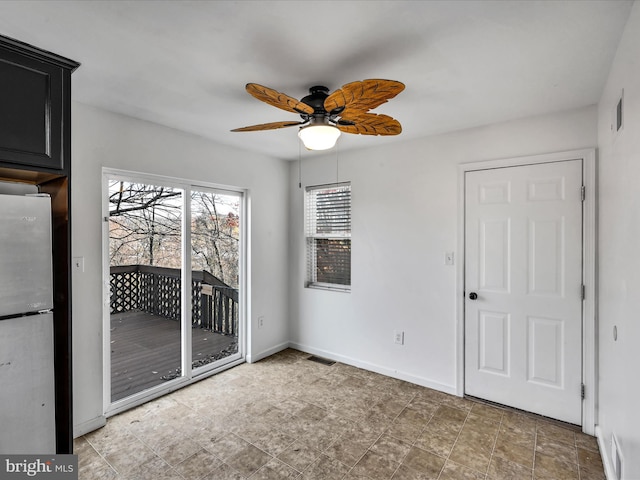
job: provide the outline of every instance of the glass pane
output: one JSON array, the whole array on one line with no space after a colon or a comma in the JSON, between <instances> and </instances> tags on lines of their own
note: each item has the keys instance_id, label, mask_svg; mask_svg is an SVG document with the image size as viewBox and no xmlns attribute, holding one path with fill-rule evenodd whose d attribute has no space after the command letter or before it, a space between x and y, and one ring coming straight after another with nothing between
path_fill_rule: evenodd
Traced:
<instances>
[{"instance_id":1,"label":"glass pane","mask_svg":"<svg viewBox=\"0 0 640 480\"><path fill-rule=\"evenodd\" d=\"M315 282L343 285L351 285L350 271L351 261L351 239L346 239L342 240L338 239L313 239L315 252Z\"/></svg>"},{"instance_id":2,"label":"glass pane","mask_svg":"<svg viewBox=\"0 0 640 480\"><path fill-rule=\"evenodd\" d=\"M351 188L350 184L342 184L329 187L307 187L305 198L305 206L306 232L308 236L323 236L327 237L334 236L349 236L351 229Z\"/></svg>"},{"instance_id":3,"label":"glass pane","mask_svg":"<svg viewBox=\"0 0 640 480\"><path fill-rule=\"evenodd\" d=\"M316 234L327 234L351 231L351 212L350 208L351 200L351 194L350 187L347 186L339 188L325 189L316 193Z\"/></svg>"},{"instance_id":4,"label":"glass pane","mask_svg":"<svg viewBox=\"0 0 640 480\"><path fill-rule=\"evenodd\" d=\"M109 183L109 228L111 343L111 402L116 401L181 376L181 247L182 201L183 191L179 189L111 179Z\"/></svg>"},{"instance_id":5,"label":"glass pane","mask_svg":"<svg viewBox=\"0 0 640 480\"><path fill-rule=\"evenodd\" d=\"M239 286L240 244L240 202L241 198L238 194L200 191L193 191L191 197L191 255L193 304L192 309L192 367L196 369L238 353Z\"/></svg>"}]
</instances>

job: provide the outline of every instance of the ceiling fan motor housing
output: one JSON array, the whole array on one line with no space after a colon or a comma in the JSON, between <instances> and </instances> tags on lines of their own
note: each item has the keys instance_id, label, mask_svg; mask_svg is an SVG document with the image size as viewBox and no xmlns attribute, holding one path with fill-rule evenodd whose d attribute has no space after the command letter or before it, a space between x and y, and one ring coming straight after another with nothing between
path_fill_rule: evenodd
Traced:
<instances>
[{"instance_id":1,"label":"ceiling fan motor housing","mask_svg":"<svg viewBox=\"0 0 640 480\"><path fill-rule=\"evenodd\" d=\"M324 86L314 86L309 88L310 94L302 98L301 101L306 104L314 108L314 114L325 114L327 113L324 107L324 100L328 97L329 93L329 89Z\"/></svg>"}]
</instances>

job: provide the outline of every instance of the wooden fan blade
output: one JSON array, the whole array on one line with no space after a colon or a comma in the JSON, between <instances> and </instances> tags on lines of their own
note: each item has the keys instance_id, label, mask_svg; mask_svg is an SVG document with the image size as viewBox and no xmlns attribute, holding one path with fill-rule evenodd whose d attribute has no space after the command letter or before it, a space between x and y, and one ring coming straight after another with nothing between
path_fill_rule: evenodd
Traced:
<instances>
[{"instance_id":1,"label":"wooden fan blade","mask_svg":"<svg viewBox=\"0 0 640 480\"><path fill-rule=\"evenodd\" d=\"M338 109L344 108L340 115L354 115L360 113L365 113L379 106L403 91L405 87L401 82L391 80L377 79L370 79L362 81L357 81L349 83L334 92L325 99L324 106L328 113Z\"/></svg>"},{"instance_id":2,"label":"wooden fan blade","mask_svg":"<svg viewBox=\"0 0 640 480\"><path fill-rule=\"evenodd\" d=\"M253 83L248 83L246 87L247 92L259 100L281 109L291 112L301 114L314 114L314 108L296 99L285 94L261 85Z\"/></svg>"},{"instance_id":3,"label":"wooden fan blade","mask_svg":"<svg viewBox=\"0 0 640 480\"><path fill-rule=\"evenodd\" d=\"M346 133L366 135L379 135L384 136L397 135L401 133L402 129L401 125L398 121L391 117L383 114L377 114L366 113L342 119L337 123L337 128Z\"/></svg>"},{"instance_id":4,"label":"wooden fan blade","mask_svg":"<svg viewBox=\"0 0 640 480\"><path fill-rule=\"evenodd\" d=\"M244 127L231 130L233 132L254 131L258 131L276 129L284 128L294 126L300 125L307 122L305 122L280 121L282 122L274 122Z\"/></svg>"}]
</instances>

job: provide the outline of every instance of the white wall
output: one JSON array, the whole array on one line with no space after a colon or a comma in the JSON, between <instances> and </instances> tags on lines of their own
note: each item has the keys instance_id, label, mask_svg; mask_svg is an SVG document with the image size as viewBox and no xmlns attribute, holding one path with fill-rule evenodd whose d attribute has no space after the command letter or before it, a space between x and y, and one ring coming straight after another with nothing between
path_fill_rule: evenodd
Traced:
<instances>
[{"instance_id":1,"label":"white wall","mask_svg":"<svg viewBox=\"0 0 640 480\"><path fill-rule=\"evenodd\" d=\"M638 406L640 395L640 384L638 373L640 362L640 116L640 4L635 3L624 32L599 105L598 132L599 158L599 409L600 434L604 456L609 459L612 433L616 435L624 458L623 479L640 479L640 417ZM612 111L617 102L624 88L624 129L615 137L611 131ZM618 340L614 342L613 333L614 325L618 332Z\"/></svg>"},{"instance_id":2,"label":"white wall","mask_svg":"<svg viewBox=\"0 0 640 480\"><path fill-rule=\"evenodd\" d=\"M461 163L562 151L596 146L596 106L587 108L389 145L380 148L339 153L340 181L352 181L352 293L331 292L304 288L305 259L302 210L304 186L336 181L336 153L325 156L306 154L302 164L303 189L298 189L298 163L292 163L290 170L290 236L291 240L290 305L292 345L304 350L452 393L456 387L456 336L455 267L444 265L445 252L457 250L457 166ZM405 331L405 345L394 345L392 332L397 329Z\"/></svg>"},{"instance_id":3,"label":"white wall","mask_svg":"<svg viewBox=\"0 0 640 480\"><path fill-rule=\"evenodd\" d=\"M251 209L250 251L251 267L249 272L252 288L250 292L251 318L265 317L264 326L261 330L251 327L248 357L254 360L288 344L287 253L288 166L286 162L218 145L199 137L80 104L74 102L72 112L72 163L72 256L85 258L85 272L73 275L73 315L74 421L76 434L90 430L103 413L102 370L102 272L101 208L102 167L108 167L239 187L248 189Z\"/></svg>"}]
</instances>

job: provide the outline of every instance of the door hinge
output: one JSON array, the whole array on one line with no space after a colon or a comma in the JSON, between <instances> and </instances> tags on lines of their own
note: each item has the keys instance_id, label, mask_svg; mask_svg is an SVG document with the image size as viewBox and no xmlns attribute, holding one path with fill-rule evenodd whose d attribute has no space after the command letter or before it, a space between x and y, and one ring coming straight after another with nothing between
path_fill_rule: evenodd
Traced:
<instances>
[{"instance_id":1,"label":"door hinge","mask_svg":"<svg viewBox=\"0 0 640 480\"><path fill-rule=\"evenodd\" d=\"M581 187L581 201L584 202L586 198L586 188L583 184Z\"/></svg>"},{"instance_id":2,"label":"door hinge","mask_svg":"<svg viewBox=\"0 0 640 480\"><path fill-rule=\"evenodd\" d=\"M583 384L581 384L581 397L584 401L585 397L585 385Z\"/></svg>"},{"instance_id":3,"label":"door hinge","mask_svg":"<svg viewBox=\"0 0 640 480\"><path fill-rule=\"evenodd\" d=\"M582 284L581 287L581 299L584 300L585 300L586 296L586 288L584 284Z\"/></svg>"}]
</instances>

